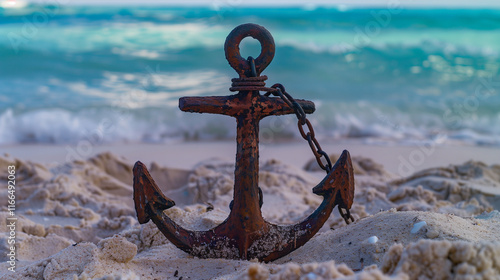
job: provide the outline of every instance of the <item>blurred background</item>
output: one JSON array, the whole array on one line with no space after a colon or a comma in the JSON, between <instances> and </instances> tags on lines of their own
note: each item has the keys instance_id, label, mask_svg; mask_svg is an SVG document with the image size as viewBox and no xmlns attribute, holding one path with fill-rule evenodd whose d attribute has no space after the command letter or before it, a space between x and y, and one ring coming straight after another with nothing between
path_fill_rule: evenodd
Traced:
<instances>
[{"instance_id":1,"label":"blurred background","mask_svg":"<svg viewBox=\"0 0 500 280\"><path fill-rule=\"evenodd\" d=\"M293 97L315 101L318 111L309 117L322 141L360 141L364 143L384 145L421 143L500 146L500 3L486 1L443 3L400 1L355 1L348 4L338 1L318 1L303 5L297 1L275 2L212 1L150 2L57 1L27 2L4 0L0 6L0 144L38 143L51 144L75 143L82 139L90 139L92 143L166 143L180 141L209 141L234 138L235 120L224 116L183 113L178 108L178 98L184 96L229 95L230 79L238 76L225 60L223 47L226 36L237 25L250 22L265 26L275 38L276 57L263 73L269 77L267 84L282 83ZM262 142L292 141L298 138L295 116L271 117L262 121ZM258 56L261 47L255 39L247 38L240 44L242 56Z\"/></svg>"}]
</instances>

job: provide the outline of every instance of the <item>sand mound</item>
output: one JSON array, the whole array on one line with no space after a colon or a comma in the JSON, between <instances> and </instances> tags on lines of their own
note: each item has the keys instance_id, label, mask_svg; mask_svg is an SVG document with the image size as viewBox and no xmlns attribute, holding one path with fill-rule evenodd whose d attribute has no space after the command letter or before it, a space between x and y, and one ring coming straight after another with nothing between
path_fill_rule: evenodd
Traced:
<instances>
[{"instance_id":1,"label":"sand mound","mask_svg":"<svg viewBox=\"0 0 500 280\"><path fill-rule=\"evenodd\" d=\"M388 279L498 279L500 272L500 243L475 243L459 241L442 241L420 240L417 242L413 242L406 246L399 244L392 245L384 256L380 269L375 265L367 266L360 272L354 271L345 264L337 264L333 261L317 262L304 264L290 263L275 267L258 264L251 265L245 272L238 276L239 279L359 279L375 279L379 280Z\"/></svg>"},{"instance_id":2,"label":"sand mound","mask_svg":"<svg viewBox=\"0 0 500 280\"><path fill-rule=\"evenodd\" d=\"M497 279L500 275L500 242L488 243L484 242L476 243L456 241L452 242L448 241L437 241L421 240L404 247L400 244L393 245L386 254L381 269L384 273L391 274L407 275L411 279Z\"/></svg>"},{"instance_id":3,"label":"sand mound","mask_svg":"<svg viewBox=\"0 0 500 280\"><path fill-rule=\"evenodd\" d=\"M356 221L347 227L336 210L317 235L302 247L283 258L267 264L250 261L193 258L175 247L161 234L152 222L140 226L136 220L132 197L132 162L106 152L86 161L77 161L55 166L47 166L0 156L0 169L14 163L17 172L16 215L18 219L16 228L17 262L16 273L7 272L6 255L1 255L0 278L5 279L180 279L324 279L467 279L471 277L495 279L500 273L500 211L500 165L491 166L471 161L460 165L424 170L409 177L396 179L371 159L357 159L356 193L352 210ZM206 230L218 225L227 217L232 196L234 163L222 160L212 159L202 162L190 170L179 170L151 164L151 173L167 196L174 199L178 206L167 210L166 214L185 227L194 230ZM272 223L295 223L303 219L318 206L322 199L310 191L324 174L309 172L272 160L261 164L259 184L264 194L263 215ZM0 214L0 227L6 228L7 207L3 205ZM6 231L1 239L2 249L7 250ZM0 182L5 185L7 177L0 173ZM6 193L1 193L0 199L6 201Z\"/></svg>"},{"instance_id":4,"label":"sand mound","mask_svg":"<svg viewBox=\"0 0 500 280\"><path fill-rule=\"evenodd\" d=\"M19 232L37 236L44 236L52 233L60 237L64 237L75 242L89 241L97 242L101 239L120 232L130 226L137 224L131 200L132 190L130 183L123 183L127 178L132 179L130 168L125 167L123 160L109 154L103 154L85 161L77 161L59 166L47 167L34 163L0 157L0 165L5 166L10 163L16 165L16 209L20 220L17 228ZM0 215L7 215L7 211L0 213ZM6 197L2 197L2 201L7 201ZM6 182L6 178L2 178L2 182ZM4 205L3 211L7 210Z\"/></svg>"}]
</instances>

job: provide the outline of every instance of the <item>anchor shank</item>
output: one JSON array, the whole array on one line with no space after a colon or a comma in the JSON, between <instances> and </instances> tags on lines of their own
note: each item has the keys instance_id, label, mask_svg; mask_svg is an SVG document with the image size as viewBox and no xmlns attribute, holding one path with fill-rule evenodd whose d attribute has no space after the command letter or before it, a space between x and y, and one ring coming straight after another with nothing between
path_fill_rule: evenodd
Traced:
<instances>
[{"instance_id":1,"label":"anchor shank","mask_svg":"<svg viewBox=\"0 0 500 280\"><path fill-rule=\"evenodd\" d=\"M235 219L235 224L241 224L243 230L249 233L259 230L266 224L262 217L259 202L258 177L259 165L259 122L261 118L259 108L260 104L252 102L259 98L259 94L248 93L247 98L254 106L242 111L236 116L237 122L237 146L235 176L234 193L234 201L233 208L230 215L230 219Z\"/></svg>"}]
</instances>

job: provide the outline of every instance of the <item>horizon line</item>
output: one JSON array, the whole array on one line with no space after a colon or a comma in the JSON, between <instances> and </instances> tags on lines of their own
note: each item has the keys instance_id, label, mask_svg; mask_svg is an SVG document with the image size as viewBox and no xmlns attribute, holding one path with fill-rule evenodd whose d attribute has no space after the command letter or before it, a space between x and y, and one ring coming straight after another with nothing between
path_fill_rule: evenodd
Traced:
<instances>
[{"instance_id":1,"label":"horizon line","mask_svg":"<svg viewBox=\"0 0 500 280\"><path fill-rule=\"evenodd\" d=\"M19 7L28 4L54 4L59 4L71 6L103 6L107 5L112 6L127 6L131 5L136 6L146 6L181 7L229 7L233 8L244 7L300 7L308 9L312 9L324 7L345 9L358 8L388 8L392 1L379 1L355 0L350 2L338 0L329 1L323 0L310 1L305 3L300 0L279 1L275 2L274 1L256 0L252 2L221 0L167 1L157 0L145 0L141 1L133 0L123 0L119 1L109 0L17 0L2 0L0 6L1 7L8 3L14 3L19 4ZM500 8L500 1L484 0L477 0L472 3L469 1L453 1L437 2L434 0L427 0L415 2L412 0L396 0L391 3L396 4L403 8L453 8L457 9L464 8L472 8L476 9L487 8ZM16 7L11 5L12 9Z\"/></svg>"}]
</instances>

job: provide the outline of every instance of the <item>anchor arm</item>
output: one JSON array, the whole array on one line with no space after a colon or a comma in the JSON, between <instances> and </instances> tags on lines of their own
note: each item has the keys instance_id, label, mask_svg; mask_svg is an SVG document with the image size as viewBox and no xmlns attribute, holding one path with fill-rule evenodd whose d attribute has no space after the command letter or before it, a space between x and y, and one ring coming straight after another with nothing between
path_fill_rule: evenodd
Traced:
<instances>
[{"instance_id":1,"label":"anchor arm","mask_svg":"<svg viewBox=\"0 0 500 280\"><path fill-rule=\"evenodd\" d=\"M176 205L175 202L164 195L159 188L149 173L146 167L142 162L138 161L134 166L133 170L134 178L134 198L135 206L139 222L142 224L146 223L151 219L165 236L170 241L179 248L190 254L193 246L211 238L213 234L211 231L201 233L184 229L162 212Z\"/></svg>"},{"instance_id":2,"label":"anchor arm","mask_svg":"<svg viewBox=\"0 0 500 280\"><path fill-rule=\"evenodd\" d=\"M321 205L307 218L298 224L286 226L268 224L275 229L270 232L279 232L279 243L277 243L272 253L258 259L266 262L275 260L284 256L302 246L310 240L321 228L327 220L336 205L335 200L336 202L337 192L330 192L325 195ZM265 237L261 239L269 239ZM270 239L275 239L272 236Z\"/></svg>"},{"instance_id":3,"label":"anchor arm","mask_svg":"<svg viewBox=\"0 0 500 280\"><path fill-rule=\"evenodd\" d=\"M269 224L273 230L261 238L261 243L265 243L266 240L280 240L280 242L276 243L272 252L265 256L255 256L264 261L271 261L284 256L303 245L317 233L328 219L335 206L339 205L351 207L352 203L352 197L343 192L354 193L354 181L352 163L349 153L345 150L335 164L329 173L318 185L313 188L313 192L324 197L320 206L309 216L304 220L298 224L286 226L282 226ZM275 238L278 233L279 239Z\"/></svg>"},{"instance_id":4,"label":"anchor arm","mask_svg":"<svg viewBox=\"0 0 500 280\"><path fill-rule=\"evenodd\" d=\"M199 245L204 242L209 242L213 235L212 231L199 232L197 231L192 231L185 229L179 225L166 215L162 212L160 217L160 215L151 216L151 218L158 228L168 240L174 244L177 247L187 253L191 254L193 250L193 247Z\"/></svg>"}]
</instances>

